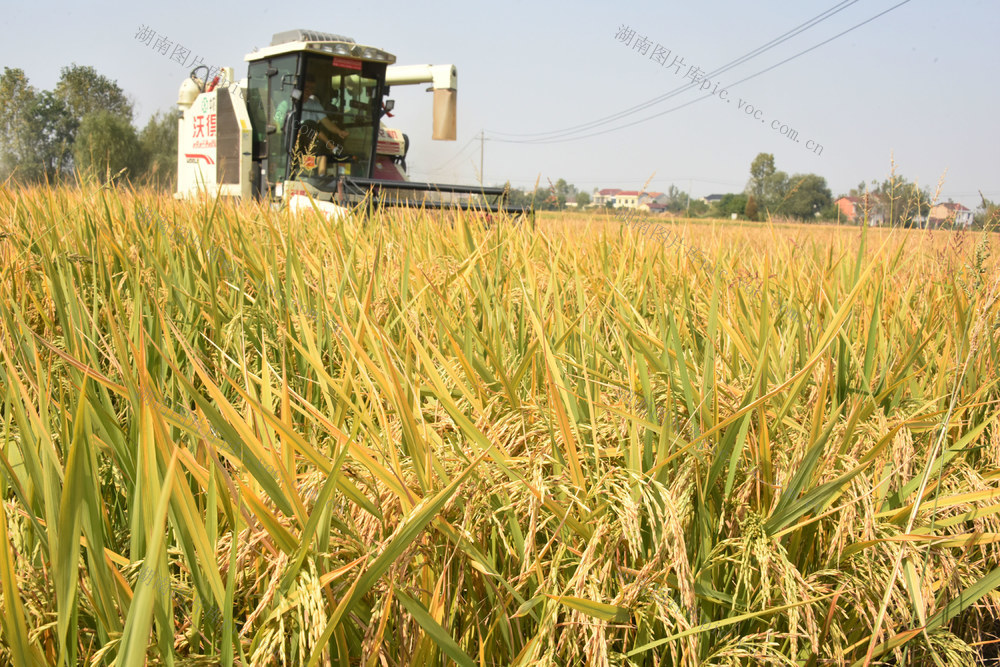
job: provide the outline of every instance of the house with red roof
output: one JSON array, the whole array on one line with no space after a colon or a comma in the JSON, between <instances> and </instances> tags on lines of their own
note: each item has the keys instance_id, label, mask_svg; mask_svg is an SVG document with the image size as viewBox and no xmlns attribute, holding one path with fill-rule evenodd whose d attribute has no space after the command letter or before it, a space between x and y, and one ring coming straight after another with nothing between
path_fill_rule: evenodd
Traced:
<instances>
[{"instance_id":1,"label":"house with red roof","mask_svg":"<svg viewBox=\"0 0 1000 667\"><path fill-rule=\"evenodd\" d=\"M837 199L835 204L838 208L838 222L843 219L849 222L855 222L867 216L869 226L879 226L885 222L884 207L875 195L870 195L867 204L869 210L865 211L865 201L863 197L847 196Z\"/></svg>"},{"instance_id":2,"label":"house with red roof","mask_svg":"<svg viewBox=\"0 0 1000 667\"><path fill-rule=\"evenodd\" d=\"M953 202L947 202L931 207L928 217L929 217L928 226L932 228L946 225L970 227L973 222L973 212L969 209L961 204Z\"/></svg>"},{"instance_id":3,"label":"house with red roof","mask_svg":"<svg viewBox=\"0 0 1000 667\"><path fill-rule=\"evenodd\" d=\"M619 189L601 189L594 197L593 204L594 206L601 207L608 205L615 206L615 196L622 191Z\"/></svg>"},{"instance_id":4,"label":"house with red roof","mask_svg":"<svg viewBox=\"0 0 1000 667\"><path fill-rule=\"evenodd\" d=\"M639 191L629 190L622 191L619 191L615 196L614 208L638 208L640 195Z\"/></svg>"},{"instance_id":5,"label":"house with red roof","mask_svg":"<svg viewBox=\"0 0 1000 667\"><path fill-rule=\"evenodd\" d=\"M835 203L839 210L838 217L842 217L848 221L853 222L857 219L861 206L861 198L852 196L846 197L838 198Z\"/></svg>"},{"instance_id":6,"label":"house with red roof","mask_svg":"<svg viewBox=\"0 0 1000 667\"><path fill-rule=\"evenodd\" d=\"M638 207L649 210L662 210L669 201L669 197L664 192L644 192L640 194ZM656 209L654 209L654 205L656 205Z\"/></svg>"}]
</instances>

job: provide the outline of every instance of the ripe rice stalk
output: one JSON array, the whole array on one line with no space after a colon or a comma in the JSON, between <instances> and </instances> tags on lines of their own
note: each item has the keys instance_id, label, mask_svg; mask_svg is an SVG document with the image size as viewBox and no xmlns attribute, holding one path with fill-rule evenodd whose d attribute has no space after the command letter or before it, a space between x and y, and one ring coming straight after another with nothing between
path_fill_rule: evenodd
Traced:
<instances>
[{"instance_id":1,"label":"ripe rice stalk","mask_svg":"<svg viewBox=\"0 0 1000 667\"><path fill-rule=\"evenodd\" d=\"M948 232L662 220L684 246L599 214L540 214L537 229L471 212L389 210L332 221L252 203L182 202L111 182L105 187L0 189L0 541L0 662L7 664L303 664L664 665L977 664L995 656L1000 617L1000 349L996 260L982 251L965 261L940 261L955 246ZM758 276L752 287L734 275Z\"/></svg>"}]
</instances>

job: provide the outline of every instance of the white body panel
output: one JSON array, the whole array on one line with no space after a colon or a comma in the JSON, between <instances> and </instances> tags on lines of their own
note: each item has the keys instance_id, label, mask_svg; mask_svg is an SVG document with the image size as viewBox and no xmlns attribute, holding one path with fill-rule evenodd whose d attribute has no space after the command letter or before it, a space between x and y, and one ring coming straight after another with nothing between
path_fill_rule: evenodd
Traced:
<instances>
[{"instance_id":1,"label":"white body panel","mask_svg":"<svg viewBox=\"0 0 1000 667\"><path fill-rule=\"evenodd\" d=\"M178 180L177 191L179 197L194 197L204 193L247 198L251 196L251 158L252 136L250 120L245 103L241 96L224 88L218 88L213 91L199 94L190 106L183 110L183 114L179 120ZM228 146L231 157L230 168L238 168L238 173L228 180L236 179L236 183L221 183L219 133L220 120L218 114L220 96L228 96L239 129L236 133L236 156L232 156L233 146Z\"/></svg>"},{"instance_id":2,"label":"white body panel","mask_svg":"<svg viewBox=\"0 0 1000 667\"><path fill-rule=\"evenodd\" d=\"M351 214L348 209L328 201L320 201L301 194L293 194L287 198L289 211L298 214L314 212L314 206L326 217L331 220L339 220Z\"/></svg>"}]
</instances>

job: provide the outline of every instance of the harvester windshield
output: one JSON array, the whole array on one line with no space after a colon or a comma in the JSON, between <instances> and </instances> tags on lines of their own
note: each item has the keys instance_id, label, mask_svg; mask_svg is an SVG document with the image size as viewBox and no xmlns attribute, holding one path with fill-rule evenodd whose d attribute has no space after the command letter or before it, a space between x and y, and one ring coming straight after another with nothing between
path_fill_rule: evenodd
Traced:
<instances>
[{"instance_id":1,"label":"harvester windshield","mask_svg":"<svg viewBox=\"0 0 1000 667\"><path fill-rule=\"evenodd\" d=\"M250 63L248 80L250 113L255 133L255 155L267 159L266 180L271 185L290 180L303 181L325 191L332 191L338 176L371 177L375 150L375 139L380 119L381 93L385 78L386 64L299 51Z\"/></svg>"},{"instance_id":2,"label":"harvester windshield","mask_svg":"<svg viewBox=\"0 0 1000 667\"><path fill-rule=\"evenodd\" d=\"M378 122L376 98L379 83L377 78L363 75L360 61L347 61L360 67L356 70L334 65L329 58L309 57L306 67L301 122L297 135L297 145L293 147L293 171L299 171L300 180L320 179L337 174L364 176L369 174Z\"/></svg>"}]
</instances>

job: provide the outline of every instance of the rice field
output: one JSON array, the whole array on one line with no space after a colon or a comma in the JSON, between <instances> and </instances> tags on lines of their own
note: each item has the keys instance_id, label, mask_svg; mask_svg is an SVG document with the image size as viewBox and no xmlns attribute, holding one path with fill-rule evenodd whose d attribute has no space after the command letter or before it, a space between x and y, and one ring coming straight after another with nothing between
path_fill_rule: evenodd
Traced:
<instances>
[{"instance_id":1,"label":"rice field","mask_svg":"<svg viewBox=\"0 0 1000 667\"><path fill-rule=\"evenodd\" d=\"M336 222L223 202L180 203L165 195L96 186L82 189L0 189L0 663L14 665L677 665L994 665L1000 633L1000 305L1000 282L988 235L682 220L662 222L685 240L682 247L600 216L541 214L536 225L400 210Z\"/></svg>"}]
</instances>

